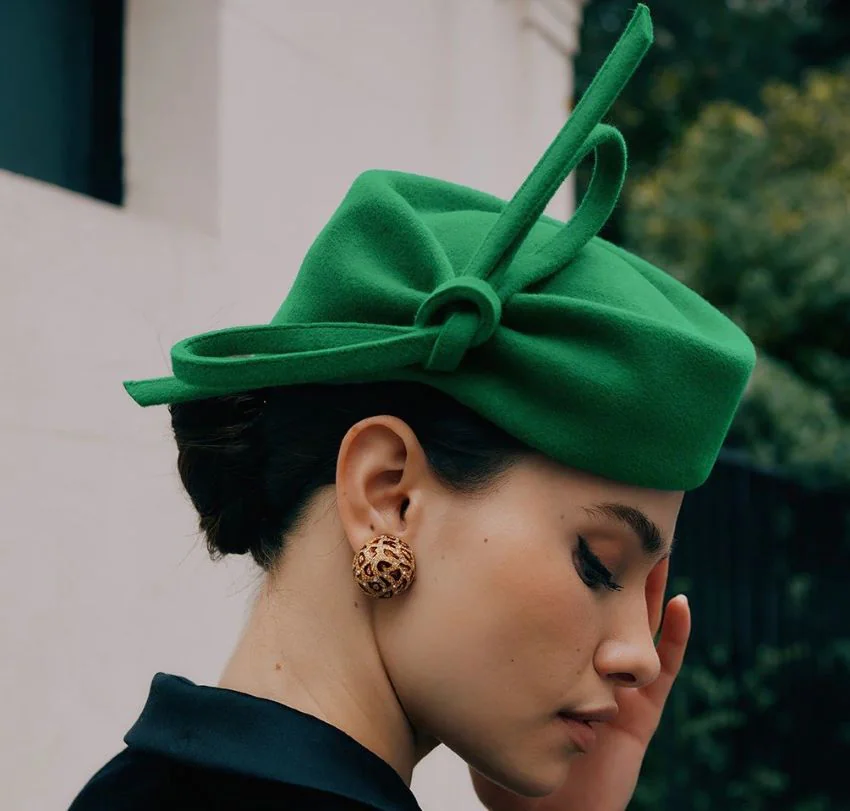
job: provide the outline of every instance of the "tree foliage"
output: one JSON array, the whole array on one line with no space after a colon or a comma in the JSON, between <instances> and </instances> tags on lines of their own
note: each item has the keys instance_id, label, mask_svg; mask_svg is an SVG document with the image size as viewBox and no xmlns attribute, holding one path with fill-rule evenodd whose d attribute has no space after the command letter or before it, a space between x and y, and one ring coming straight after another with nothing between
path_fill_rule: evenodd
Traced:
<instances>
[{"instance_id":1,"label":"tree foliage","mask_svg":"<svg viewBox=\"0 0 850 811\"><path fill-rule=\"evenodd\" d=\"M630 150L630 180L635 181L660 162L699 114L703 106L714 101L728 101L759 114L763 87L770 80L798 84L803 73L811 67L839 68L850 56L850 4L845 0L648 0L653 15L655 43L611 110L607 119L624 133ZM634 0L590 0L584 8L580 47L575 62L577 98L583 93L634 10ZM624 209L616 210L602 236L621 241ZM589 177L589 166L579 169L578 187L583 189Z\"/></svg>"}]
</instances>

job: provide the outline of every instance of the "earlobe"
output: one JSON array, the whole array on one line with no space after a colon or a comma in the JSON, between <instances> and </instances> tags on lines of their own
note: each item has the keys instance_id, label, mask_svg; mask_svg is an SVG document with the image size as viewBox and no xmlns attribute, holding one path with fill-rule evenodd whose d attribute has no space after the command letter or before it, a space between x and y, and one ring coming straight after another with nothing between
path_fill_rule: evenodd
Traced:
<instances>
[{"instance_id":1,"label":"earlobe","mask_svg":"<svg viewBox=\"0 0 850 811\"><path fill-rule=\"evenodd\" d=\"M409 539L427 468L424 452L412 429L402 420L391 416L381 415L362 420L350 428L341 442L337 460L336 479L337 508L342 526L354 553L378 536L384 534Z\"/></svg>"}]
</instances>

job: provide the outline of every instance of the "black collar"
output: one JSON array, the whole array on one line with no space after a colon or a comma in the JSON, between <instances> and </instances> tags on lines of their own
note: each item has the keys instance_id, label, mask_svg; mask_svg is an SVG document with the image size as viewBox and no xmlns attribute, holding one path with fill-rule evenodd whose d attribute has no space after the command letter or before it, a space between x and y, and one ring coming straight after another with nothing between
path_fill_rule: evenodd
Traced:
<instances>
[{"instance_id":1,"label":"black collar","mask_svg":"<svg viewBox=\"0 0 850 811\"><path fill-rule=\"evenodd\" d=\"M147 702L139 718L123 739L127 745L193 764L325 791L349 798L385 811L422 811L413 794L398 774L389 764L341 730L315 717L274 701L224 688L198 685L183 677L159 672L153 678Z\"/></svg>"}]
</instances>

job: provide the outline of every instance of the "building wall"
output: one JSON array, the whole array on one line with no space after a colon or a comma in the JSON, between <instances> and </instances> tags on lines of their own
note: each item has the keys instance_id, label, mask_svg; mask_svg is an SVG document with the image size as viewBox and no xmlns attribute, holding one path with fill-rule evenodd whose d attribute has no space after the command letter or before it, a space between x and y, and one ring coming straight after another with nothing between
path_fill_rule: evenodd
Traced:
<instances>
[{"instance_id":1,"label":"building wall","mask_svg":"<svg viewBox=\"0 0 850 811\"><path fill-rule=\"evenodd\" d=\"M122 380L170 374L169 349L177 340L197 332L270 320L287 291L306 249L360 171L377 166L440 176L510 197L564 121L571 94L570 53L574 47L581 0L324 0L128 0L125 91L126 206L117 208L26 178L0 171L0 339L9 350L0 369L0 475L4 536L0 545L2 745L4 809L64 809L91 774L123 747L122 737L139 713L155 671L177 672L199 683L215 684L243 623L260 574L242 559L211 564L195 531L194 513L179 484L166 407L141 409L125 394ZM425 810L478 809L463 763L442 746L421 763L412 786ZM547 211L563 219L571 204L568 184Z\"/></svg>"}]
</instances>

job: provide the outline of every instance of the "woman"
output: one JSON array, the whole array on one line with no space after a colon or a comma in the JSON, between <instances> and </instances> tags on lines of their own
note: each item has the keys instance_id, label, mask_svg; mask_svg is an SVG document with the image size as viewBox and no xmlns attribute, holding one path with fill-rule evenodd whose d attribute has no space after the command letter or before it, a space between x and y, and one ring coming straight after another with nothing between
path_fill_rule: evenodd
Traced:
<instances>
[{"instance_id":1,"label":"woman","mask_svg":"<svg viewBox=\"0 0 850 811\"><path fill-rule=\"evenodd\" d=\"M232 328L186 339L172 348L173 377L124 383L139 405L169 404L181 478L194 504L212 556L250 553L266 576L243 635L215 688L159 672L140 718L124 738L128 746L88 782L71 809L417 809L409 786L414 765L441 742L467 761L478 797L492 810L613 811L627 807L642 759L684 655L690 620L685 598L671 600L655 647L675 526L684 492L702 484L711 470L754 364L753 345L730 320L658 268L596 237L616 202L625 174L625 146L617 130L598 123L651 43L649 12L642 6L559 136L509 204L475 190L415 175L371 171L359 178L311 248L285 301L269 325ZM541 214L568 172L591 151L597 160L593 180L579 209L566 226Z\"/></svg>"}]
</instances>

